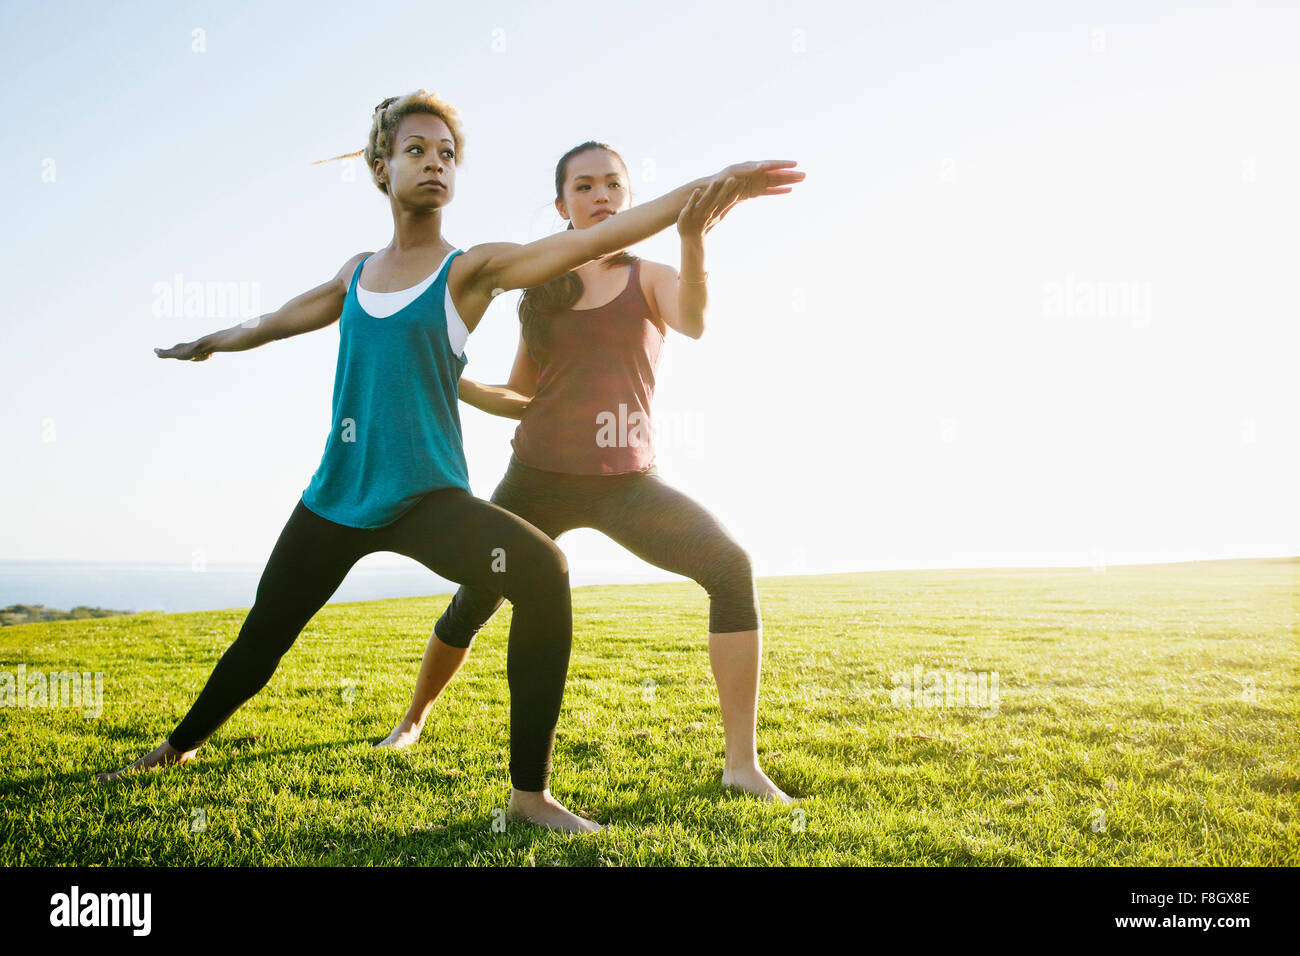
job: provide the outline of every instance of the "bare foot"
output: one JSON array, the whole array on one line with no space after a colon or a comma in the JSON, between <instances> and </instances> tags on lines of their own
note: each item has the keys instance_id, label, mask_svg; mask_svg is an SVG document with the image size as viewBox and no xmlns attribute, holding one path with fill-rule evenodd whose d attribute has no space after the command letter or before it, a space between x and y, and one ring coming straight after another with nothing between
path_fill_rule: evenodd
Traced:
<instances>
[{"instance_id":1,"label":"bare foot","mask_svg":"<svg viewBox=\"0 0 1300 956\"><path fill-rule=\"evenodd\" d=\"M166 766L188 763L195 759L197 749L182 753L178 751L165 740L162 744L127 767L115 772L97 774L95 780L100 783L116 781L126 774Z\"/></svg>"},{"instance_id":2,"label":"bare foot","mask_svg":"<svg viewBox=\"0 0 1300 956\"><path fill-rule=\"evenodd\" d=\"M418 742L422 732L422 725L414 725L403 719L393 731L383 740L375 744L376 747L390 747L394 749L403 749L408 748Z\"/></svg>"},{"instance_id":3,"label":"bare foot","mask_svg":"<svg viewBox=\"0 0 1300 956\"><path fill-rule=\"evenodd\" d=\"M571 813L552 797L549 791L529 792L512 789L512 796L506 813L509 817L522 820L547 828L569 833L599 832L602 828L599 824Z\"/></svg>"},{"instance_id":4,"label":"bare foot","mask_svg":"<svg viewBox=\"0 0 1300 956\"><path fill-rule=\"evenodd\" d=\"M767 800L780 803L791 803L796 802L772 782L756 763L752 765L735 769L723 769L722 782L723 787L731 787Z\"/></svg>"}]
</instances>

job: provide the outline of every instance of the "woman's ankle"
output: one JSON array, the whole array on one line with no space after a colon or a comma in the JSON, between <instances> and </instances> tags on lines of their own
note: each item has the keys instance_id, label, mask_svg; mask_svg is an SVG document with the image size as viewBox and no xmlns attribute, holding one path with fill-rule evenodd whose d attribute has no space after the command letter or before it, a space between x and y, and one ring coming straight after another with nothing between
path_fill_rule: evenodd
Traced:
<instances>
[{"instance_id":1,"label":"woman's ankle","mask_svg":"<svg viewBox=\"0 0 1300 956\"><path fill-rule=\"evenodd\" d=\"M733 772L749 770L757 770L761 769L759 759L756 751L740 757L734 757L728 754L724 758L724 772Z\"/></svg>"},{"instance_id":2,"label":"woman's ankle","mask_svg":"<svg viewBox=\"0 0 1300 956\"><path fill-rule=\"evenodd\" d=\"M422 733L424 722L423 718L417 719L413 719L409 714L403 717L398 729L405 733L414 733L417 737Z\"/></svg>"},{"instance_id":3,"label":"woman's ankle","mask_svg":"<svg viewBox=\"0 0 1300 956\"><path fill-rule=\"evenodd\" d=\"M168 739L163 742L160 748L163 752L164 759L169 761L174 760L178 762L187 762L195 758L198 748L197 746L187 751L183 751L175 747Z\"/></svg>"},{"instance_id":4,"label":"woman's ankle","mask_svg":"<svg viewBox=\"0 0 1300 956\"><path fill-rule=\"evenodd\" d=\"M536 791L529 791L521 790L512 786L511 803L518 805L538 805L553 802L548 788Z\"/></svg>"}]
</instances>

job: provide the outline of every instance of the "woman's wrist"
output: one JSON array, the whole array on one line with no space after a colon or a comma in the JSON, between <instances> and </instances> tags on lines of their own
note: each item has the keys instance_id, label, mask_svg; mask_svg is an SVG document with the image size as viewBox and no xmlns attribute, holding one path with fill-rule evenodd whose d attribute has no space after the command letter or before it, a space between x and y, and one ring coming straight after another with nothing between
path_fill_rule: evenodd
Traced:
<instances>
[{"instance_id":1,"label":"woman's wrist","mask_svg":"<svg viewBox=\"0 0 1300 956\"><path fill-rule=\"evenodd\" d=\"M274 336L260 324L254 325L240 325L206 336L199 340L204 350L210 352L245 351L274 340Z\"/></svg>"},{"instance_id":2,"label":"woman's wrist","mask_svg":"<svg viewBox=\"0 0 1300 956\"><path fill-rule=\"evenodd\" d=\"M704 267L705 263L702 235L690 236L683 235L682 242L679 276L679 280L684 283L695 284L701 283L707 280L708 274Z\"/></svg>"}]
</instances>

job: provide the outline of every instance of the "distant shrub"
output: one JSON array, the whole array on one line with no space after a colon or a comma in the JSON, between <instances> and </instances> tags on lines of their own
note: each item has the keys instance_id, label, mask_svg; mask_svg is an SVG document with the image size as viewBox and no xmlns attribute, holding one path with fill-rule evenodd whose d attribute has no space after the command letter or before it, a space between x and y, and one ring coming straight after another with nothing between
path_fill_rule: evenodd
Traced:
<instances>
[{"instance_id":1,"label":"distant shrub","mask_svg":"<svg viewBox=\"0 0 1300 956\"><path fill-rule=\"evenodd\" d=\"M133 612L80 605L70 611L48 608L40 604L29 605L15 604L0 610L0 626L6 626L47 621L75 619L86 619L125 615Z\"/></svg>"}]
</instances>

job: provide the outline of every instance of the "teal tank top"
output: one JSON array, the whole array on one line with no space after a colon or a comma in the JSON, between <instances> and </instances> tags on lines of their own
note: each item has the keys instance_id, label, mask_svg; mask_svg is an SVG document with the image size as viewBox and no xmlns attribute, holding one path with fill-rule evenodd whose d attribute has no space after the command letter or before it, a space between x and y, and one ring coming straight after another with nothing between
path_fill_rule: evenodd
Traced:
<instances>
[{"instance_id":1,"label":"teal tank top","mask_svg":"<svg viewBox=\"0 0 1300 956\"><path fill-rule=\"evenodd\" d=\"M462 250L455 250L444 261L434 282L407 306L385 318L374 318L360 306L356 290L364 259L351 280L339 322L340 344L333 393L332 426L320 464L301 498L304 505L318 515L339 524L359 528L377 528L393 523L430 491L452 487L470 490L458 408L458 383L467 359L455 353L448 337L445 297L450 263Z\"/></svg>"}]
</instances>

